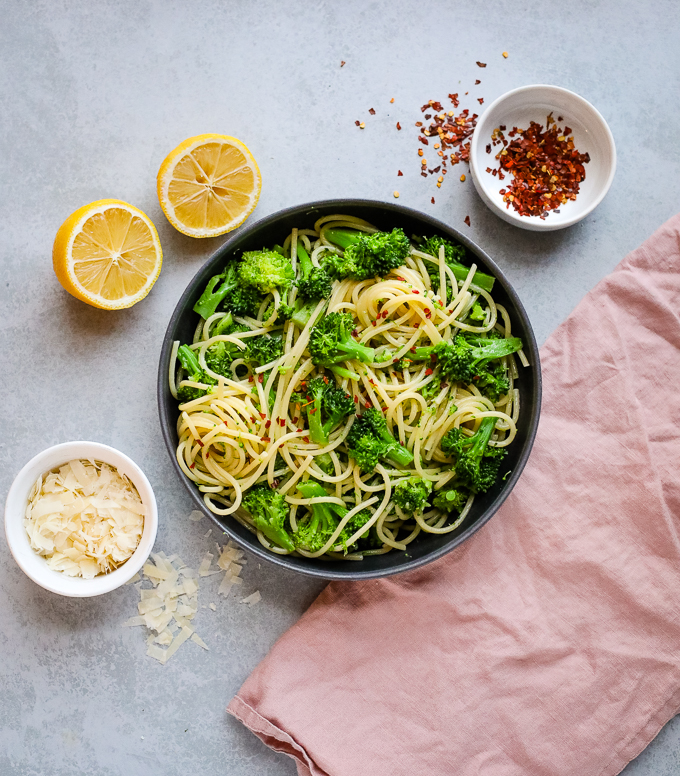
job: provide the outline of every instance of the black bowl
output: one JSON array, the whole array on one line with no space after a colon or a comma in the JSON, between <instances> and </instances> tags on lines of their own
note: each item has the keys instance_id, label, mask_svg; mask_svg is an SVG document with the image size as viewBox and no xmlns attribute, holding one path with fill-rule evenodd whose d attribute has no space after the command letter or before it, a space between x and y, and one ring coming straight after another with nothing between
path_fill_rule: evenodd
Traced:
<instances>
[{"instance_id":1,"label":"black bowl","mask_svg":"<svg viewBox=\"0 0 680 776\"><path fill-rule=\"evenodd\" d=\"M514 290L499 268L483 251L460 232L433 218L403 206L367 200L348 199L313 202L282 210L247 227L226 241L197 273L178 302L164 337L159 367L157 395L163 436L174 466L188 490L195 505L232 538L263 559L307 575L330 579L354 580L381 577L413 569L439 558L463 542L489 520L502 504L518 480L530 454L538 423L541 399L541 376L538 350L533 331L523 306ZM282 241L294 227L309 228L319 217L332 214L344 214L362 217L384 231L400 225L408 235L441 234L462 243L474 256L479 268L495 277L494 298L505 306L511 318L513 334L521 337L531 366L521 370L517 386L520 392L520 415L517 434L506 460L511 473L504 482L499 482L487 493L476 498L469 516L460 528L448 534L421 534L409 545L406 553L395 550L384 555L370 556L362 561L333 561L278 555L269 552L261 545L256 536L234 519L215 515L206 506L197 488L183 473L176 460L178 407L168 388L168 369L173 340L191 341L199 318L192 309L209 279L222 270L227 260L245 250L260 249Z\"/></svg>"}]
</instances>

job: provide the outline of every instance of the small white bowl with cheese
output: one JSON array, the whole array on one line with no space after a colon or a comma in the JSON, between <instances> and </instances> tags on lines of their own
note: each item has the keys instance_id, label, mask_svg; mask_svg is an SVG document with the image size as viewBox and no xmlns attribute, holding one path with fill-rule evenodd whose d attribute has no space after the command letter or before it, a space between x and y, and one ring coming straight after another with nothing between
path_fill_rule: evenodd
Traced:
<instances>
[{"instance_id":1,"label":"small white bowl with cheese","mask_svg":"<svg viewBox=\"0 0 680 776\"><path fill-rule=\"evenodd\" d=\"M5 506L5 532L8 545L17 563L24 573L40 586L52 592L69 597L90 597L109 592L128 582L142 567L151 552L157 534L158 520L156 500L148 479L139 467L128 456L109 446L97 442L75 441L53 446L38 454L23 467L10 487ZM111 545L111 565L120 564L112 570L102 573L95 570L93 561L82 561L84 570L90 577L69 575L74 573L74 564L69 563L69 556L78 559L78 552L74 549L72 535L65 541L65 533L54 535L54 525L58 524L59 514L54 505L64 504L64 511L75 512L74 500L84 503L85 522L78 525L94 525L101 535L78 539L75 544L83 550L82 558L95 547L99 553L107 551L108 538L102 536L102 528L96 524L100 514L108 517L116 536L123 535ZM36 483L45 481L47 475L73 461L89 462L85 468L78 466L63 487L59 481L49 483L50 493L43 494L41 488L36 489ZM25 520L30 500L32 515L52 511L51 533L45 528L45 535L29 537ZM129 536L125 536L125 516L130 514L130 509L144 520L140 535L127 529L137 543L133 552ZM116 484L125 477L133 486L140 499L134 502L121 496L115 502ZM48 548L54 545L51 562L31 545L43 541ZM47 510L36 510L36 501L47 497L52 503ZM104 472L106 477L87 477L96 461L99 473ZM111 516L123 515L120 532L115 526L116 521ZM127 560L121 561L121 543L126 554L132 551ZM67 567L69 571L57 570L49 565ZM100 554L100 563L105 563L106 558ZM61 559L61 564L54 564L57 556Z\"/></svg>"}]
</instances>

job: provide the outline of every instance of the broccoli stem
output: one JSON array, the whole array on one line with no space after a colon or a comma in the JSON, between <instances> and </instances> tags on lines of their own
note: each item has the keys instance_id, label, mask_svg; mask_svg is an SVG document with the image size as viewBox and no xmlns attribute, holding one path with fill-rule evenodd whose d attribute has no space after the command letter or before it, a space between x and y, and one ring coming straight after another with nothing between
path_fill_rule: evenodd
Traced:
<instances>
[{"instance_id":1,"label":"broccoli stem","mask_svg":"<svg viewBox=\"0 0 680 776\"><path fill-rule=\"evenodd\" d=\"M389 451L385 453L385 457L400 466L405 467L412 463L414 458L413 454L396 440L385 426L384 430L380 431L380 435L383 440L393 445Z\"/></svg>"},{"instance_id":2,"label":"broccoli stem","mask_svg":"<svg viewBox=\"0 0 680 776\"><path fill-rule=\"evenodd\" d=\"M222 334L226 329L230 328L233 324L233 317L230 311L222 319L217 322L213 330L210 334L211 337L218 336Z\"/></svg>"},{"instance_id":3,"label":"broccoli stem","mask_svg":"<svg viewBox=\"0 0 680 776\"><path fill-rule=\"evenodd\" d=\"M199 361L194 351L187 345L183 345L178 349L177 356L182 366L187 372L191 379L200 379L202 371Z\"/></svg>"},{"instance_id":4,"label":"broccoli stem","mask_svg":"<svg viewBox=\"0 0 680 776\"><path fill-rule=\"evenodd\" d=\"M301 275L303 279L306 279L309 275L313 268L313 265L310 257L303 245L298 240L297 247L297 257L300 265Z\"/></svg>"},{"instance_id":5,"label":"broccoli stem","mask_svg":"<svg viewBox=\"0 0 680 776\"><path fill-rule=\"evenodd\" d=\"M326 231L325 234L326 238L332 243L344 250L356 242L362 237L363 233L355 230L332 229Z\"/></svg>"},{"instance_id":6,"label":"broccoli stem","mask_svg":"<svg viewBox=\"0 0 680 776\"><path fill-rule=\"evenodd\" d=\"M296 302L295 311L291 317L291 319L295 325L302 329L306 326L310 319L312 314L318 303L318 301L312 301L314 302L309 302L303 305L300 303Z\"/></svg>"},{"instance_id":7,"label":"broccoli stem","mask_svg":"<svg viewBox=\"0 0 680 776\"><path fill-rule=\"evenodd\" d=\"M342 378L346 378L358 381L360 380L360 375L345 368L335 364L328 367L332 372Z\"/></svg>"},{"instance_id":8,"label":"broccoli stem","mask_svg":"<svg viewBox=\"0 0 680 776\"><path fill-rule=\"evenodd\" d=\"M470 448L470 454L475 457L480 458L487 446L497 422L497 418L492 417L483 418L477 431L469 440L473 442Z\"/></svg>"},{"instance_id":9,"label":"broccoli stem","mask_svg":"<svg viewBox=\"0 0 680 776\"><path fill-rule=\"evenodd\" d=\"M494 285L495 279L491 276L481 272L476 271L472 279L472 283L482 289L488 292L492 291ZM471 268L456 262L447 262L447 266L451 269L457 281L464 282L467 278Z\"/></svg>"},{"instance_id":10,"label":"broccoli stem","mask_svg":"<svg viewBox=\"0 0 680 776\"><path fill-rule=\"evenodd\" d=\"M236 273L233 267L229 267L222 273L211 278L201 296L194 306L193 310L206 320L215 313L218 306L224 299L229 292L237 287ZM219 283L219 288L215 290Z\"/></svg>"},{"instance_id":11,"label":"broccoli stem","mask_svg":"<svg viewBox=\"0 0 680 776\"><path fill-rule=\"evenodd\" d=\"M317 396L314 401L313 407L308 408L308 413L309 434L313 442L319 445L326 445L328 442L328 434L325 432L324 425L321 420L321 397Z\"/></svg>"}]
</instances>

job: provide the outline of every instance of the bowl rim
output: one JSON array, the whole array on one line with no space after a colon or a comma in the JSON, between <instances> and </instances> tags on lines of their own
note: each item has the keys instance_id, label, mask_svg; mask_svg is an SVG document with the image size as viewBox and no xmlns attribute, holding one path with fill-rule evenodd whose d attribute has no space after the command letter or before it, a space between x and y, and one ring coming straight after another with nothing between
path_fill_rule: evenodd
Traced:
<instances>
[{"instance_id":1,"label":"bowl rim","mask_svg":"<svg viewBox=\"0 0 680 776\"><path fill-rule=\"evenodd\" d=\"M617 157L615 141L609 125L594 105L577 93L560 86L548 84L530 84L510 90L499 96L488 106L480 117L472 137L469 157L470 169L475 186L485 204L505 221L521 228L533 231L554 231L571 226L587 217L602 201L611 187L617 167ZM485 123L492 112L508 99L518 94L538 89L548 90L561 95L565 95L583 105L603 130L609 146L609 172L600 192L588 208L581 213L558 223L542 220L536 216L520 216L513 210L508 210L500 205L489 191L479 172L478 163L479 148L484 141L481 135Z\"/></svg>"},{"instance_id":2,"label":"bowl rim","mask_svg":"<svg viewBox=\"0 0 680 776\"><path fill-rule=\"evenodd\" d=\"M338 198L314 201L281 209L235 232L204 262L184 289L175 307L164 335L159 362L157 389L157 402L162 435L174 468L188 492L195 507L212 520L215 525L232 539L260 558L301 574L328 580L353 581L380 578L413 570L437 560L454 549L483 526L497 511L513 489L529 458L536 435L541 406L542 385L539 352L534 332L525 309L515 290L496 263L474 242L456 229L429 215L403 205L376 200L352 198ZM287 556L268 552L257 540L247 544L233 529L230 521L221 522L207 507L195 485L185 475L176 459L176 450L172 436L173 431L164 414L165 390L167 386L169 357L172 349L172 333L185 311L186 302L199 284L207 282L215 267L234 246L260 230L290 216L304 216L318 209L331 208L341 214L341 207L376 208L416 219L441 233L448 235L482 258L496 277L511 300L515 311L528 335L525 348L533 370L534 382L526 442L515 467L509 475L503 488L483 514L462 532L440 547L421 557L411 559L397 566L374 570L336 571L330 562L327 569L301 565L291 562Z\"/></svg>"},{"instance_id":3,"label":"bowl rim","mask_svg":"<svg viewBox=\"0 0 680 776\"><path fill-rule=\"evenodd\" d=\"M81 440L62 443L49 447L33 456L16 475L9 489L5 503L4 524L7 544L17 564L30 579L46 590L67 597L92 597L109 592L127 583L142 567L152 550L158 527L158 511L154 492L144 472L132 459L117 449L102 443ZM142 536L136 549L127 561L110 573L97 576L90 580L79 577L71 577L47 567L46 559L32 549L23 524L25 509L30 491L39 476L57 466L75 458L93 458L110 464L121 470L132 480L147 510Z\"/></svg>"}]
</instances>

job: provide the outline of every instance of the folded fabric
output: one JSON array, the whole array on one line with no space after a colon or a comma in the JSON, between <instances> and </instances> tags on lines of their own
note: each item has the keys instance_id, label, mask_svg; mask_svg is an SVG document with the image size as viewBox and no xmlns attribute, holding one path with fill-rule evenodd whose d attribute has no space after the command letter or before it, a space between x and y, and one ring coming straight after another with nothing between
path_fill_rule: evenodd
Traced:
<instances>
[{"instance_id":1,"label":"folded fabric","mask_svg":"<svg viewBox=\"0 0 680 776\"><path fill-rule=\"evenodd\" d=\"M497 515L468 541L441 560L418 571L378 581L329 585L298 623L281 638L227 708L267 744L296 758L301 776L609 776L618 773L680 708L680 263L680 216L674 217L628 257L588 295L541 349L545 398L536 442L523 476Z\"/></svg>"}]
</instances>

